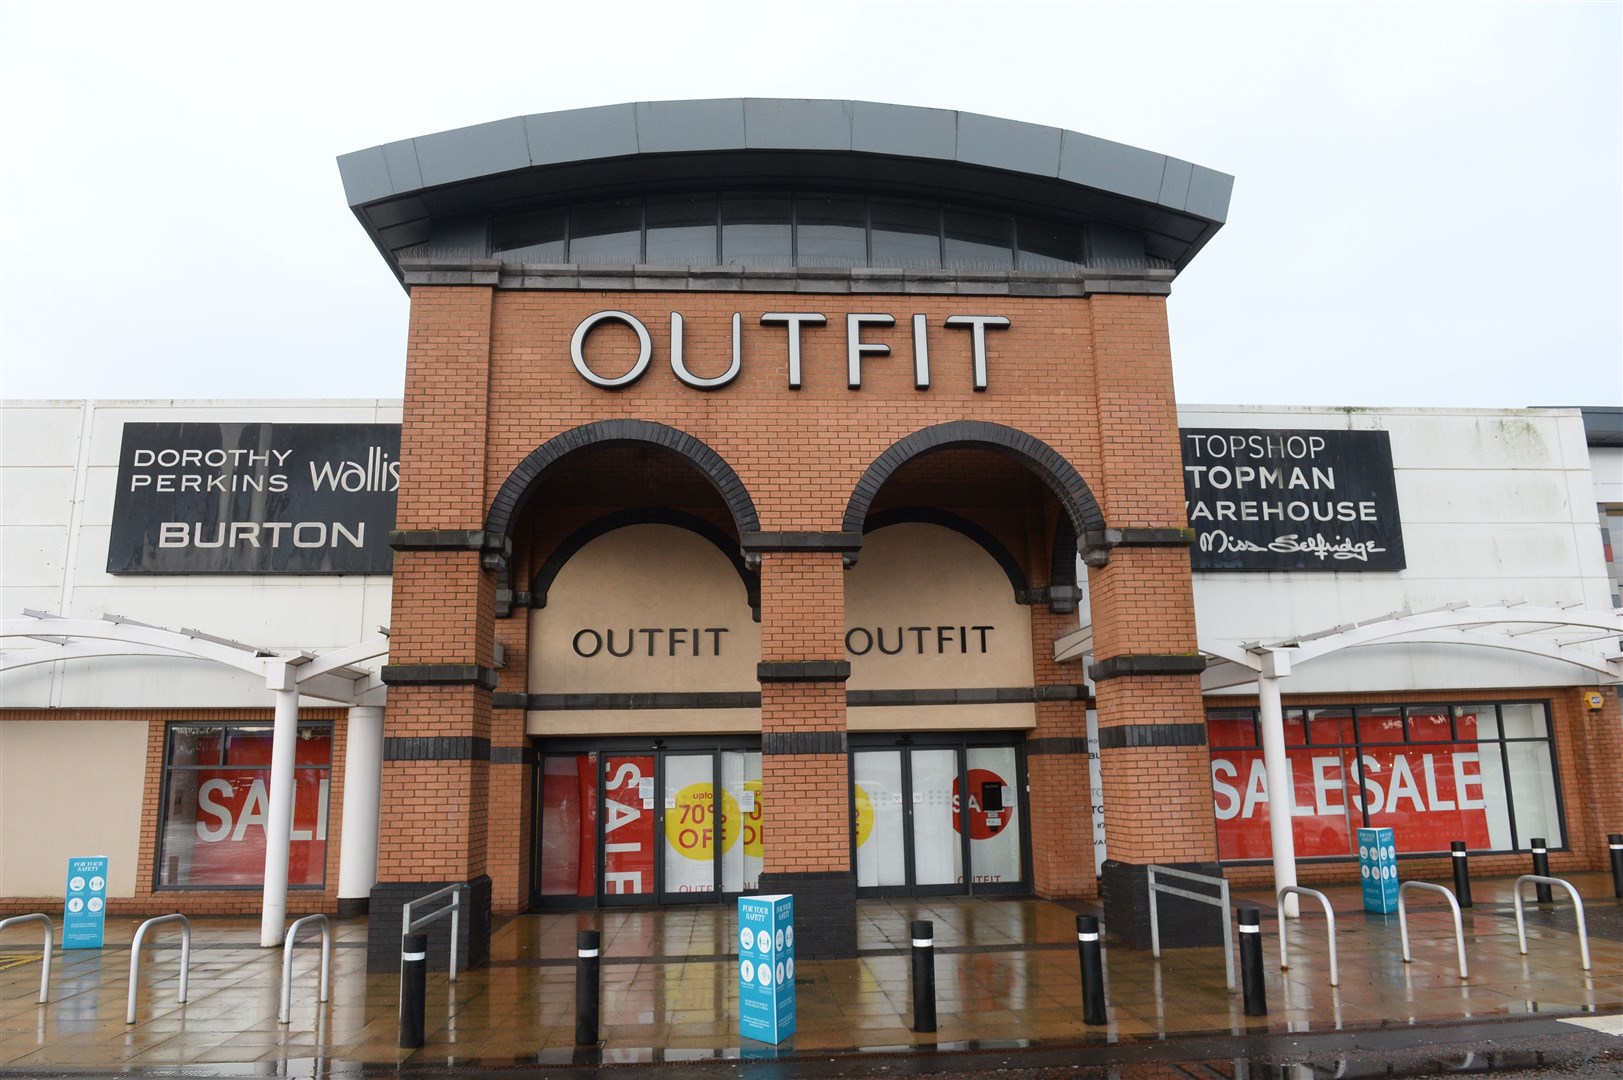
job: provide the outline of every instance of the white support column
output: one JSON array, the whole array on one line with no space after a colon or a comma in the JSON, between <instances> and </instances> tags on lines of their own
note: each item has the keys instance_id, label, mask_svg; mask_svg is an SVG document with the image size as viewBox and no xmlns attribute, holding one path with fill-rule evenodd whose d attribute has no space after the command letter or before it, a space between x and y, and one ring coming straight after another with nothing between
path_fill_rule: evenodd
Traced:
<instances>
[{"instance_id":1,"label":"white support column","mask_svg":"<svg viewBox=\"0 0 1623 1080\"><path fill-rule=\"evenodd\" d=\"M1295 850L1292 830L1294 801L1284 737L1283 718L1279 679L1290 674L1290 656L1280 651L1267 651L1262 654L1262 668L1258 678L1259 718L1267 785L1275 891L1297 884ZM1299 916L1298 897L1291 893L1281 904L1281 914L1292 919Z\"/></svg>"},{"instance_id":2,"label":"white support column","mask_svg":"<svg viewBox=\"0 0 1623 1080\"><path fill-rule=\"evenodd\" d=\"M294 669L286 663L267 664L267 685L275 693L275 714L267 813L265 825L266 844L260 945L267 948L283 945L287 903L288 869L294 802L294 768L299 696Z\"/></svg>"},{"instance_id":3,"label":"white support column","mask_svg":"<svg viewBox=\"0 0 1623 1080\"><path fill-rule=\"evenodd\" d=\"M348 714L338 893L340 904L347 899L367 899L377 879L377 857L383 748L384 709L377 706L354 706Z\"/></svg>"}]
</instances>

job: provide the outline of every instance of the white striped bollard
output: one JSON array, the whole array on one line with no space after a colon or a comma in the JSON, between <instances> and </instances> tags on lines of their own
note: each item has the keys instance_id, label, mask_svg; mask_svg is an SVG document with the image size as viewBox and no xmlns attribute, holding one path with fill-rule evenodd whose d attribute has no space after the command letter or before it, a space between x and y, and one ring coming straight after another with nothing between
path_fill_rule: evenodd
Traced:
<instances>
[{"instance_id":1,"label":"white striped bollard","mask_svg":"<svg viewBox=\"0 0 1623 1080\"><path fill-rule=\"evenodd\" d=\"M1532 851L1532 873L1537 876L1550 877L1547 843L1546 838L1536 837L1530 840ZM1536 903L1547 904L1553 903L1552 887L1542 882L1535 882Z\"/></svg>"},{"instance_id":2,"label":"white striped bollard","mask_svg":"<svg viewBox=\"0 0 1623 1080\"><path fill-rule=\"evenodd\" d=\"M1266 989L1263 964L1259 910L1254 907L1242 907L1237 910L1244 1010L1246 1016L1267 1016Z\"/></svg>"},{"instance_id":3,"label":"white striped bollard","mask_svg":"<svg viewBox=\"0 0 1623 1080\"><path fill-rule=\"evenodd\" d=\"M600 992L600 932L596 930L579 930L577 934L576 1009L575 1042L577 1046L595 1045L599 1040Z\"/></svg>"},{"instance_id":4,"label":"white striped bollard","mask_svg":"<svg viewBox=\"0 0 1623 1080\"><path fill-rule=\"evenodd\" d=\"M399 1038L399 1048L421 1048L424 1043L427 956L427 937L424 933L404 934L402 938Z\"/></svg>"},{"instance_id":5,"label":"white striped bollard","mask_svg":"<svg viewBox=\"0 0 1623 1080\"><path fill-rule=\"evenodd\" d=\"M1084 1018L1084 1023L1088 1025L1107 1025L1098 917L1078 915L1076 919Z\"/></svg>"},{"instance_id":6,"label":"white striped bollard","mask_svg":"<svg viewBox=\"0 0 1623 1080\"><path fill-rule=\"evenodd\" d=\"M1468 863L1467 847L1465 841L1452 841L1451 846L1451 858L1456 897L1460 908L1468 908L1472 906L1471 891Z\"/></svg>"},{"instance_id":7,"label":"white striped bollard","mask_svg":"<svg viewBox=\"0 0 1623 1080\"><path fill-rule=\"evenodd\" d=\"M913 1032L933 1032L937 1030L936 1013L933 940L933 923L926 919L911 922L911 945L914 1016Z\"/></svg>"}]
</instances>

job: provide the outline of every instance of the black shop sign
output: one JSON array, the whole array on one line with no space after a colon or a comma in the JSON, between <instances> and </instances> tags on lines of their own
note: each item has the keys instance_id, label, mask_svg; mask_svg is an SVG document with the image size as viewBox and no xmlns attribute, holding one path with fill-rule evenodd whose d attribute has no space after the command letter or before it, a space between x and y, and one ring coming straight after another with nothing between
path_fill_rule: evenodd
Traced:
<instances>
[{"instance_id":1,"label":"black shop sign","mask_svg":"<svg viewBox=\"0 0 1623 1080\"><path fill-rule=\"evenodd\" d=\"M114 574L389 574L393 563L388 533L394 526L399 473L400 425L386 424L130 423L124 425L107 567Z\"/></svg>"},{"instance_id":2,"label":"black shop sign","mask_svg":"<svg viewBox=\"0 0 1623 1080\"><path fill-rule=\"evenodd\" d=\"M1188 521L1196 534L1191 566L1198 571L1347 570L1402 570L1406 565L1388 432L1380 431L1201 429L1180 429Z\"/></svg>"}]
</instances>

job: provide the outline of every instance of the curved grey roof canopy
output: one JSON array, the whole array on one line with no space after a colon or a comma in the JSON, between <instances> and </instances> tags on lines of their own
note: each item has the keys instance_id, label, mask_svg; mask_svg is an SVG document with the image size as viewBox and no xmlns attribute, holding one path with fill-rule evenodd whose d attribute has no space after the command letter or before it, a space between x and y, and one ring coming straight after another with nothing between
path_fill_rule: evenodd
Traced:
<instances>
[{"instance_id":1,"label":"curved grey roof canopy","mask_svg":"<svg viewBox=\"0 0 1623 1080\"><path fill-rule=\"evenodd\" d=\"M1182 160L1070 131L964 112L853 101L734 98L625 104L516 117L396 142L340 156L338 163L348 202L398 277L401 253L466 260L491 257L490 228L493 218L580 200L683 191L820 189L949 202L1079 225L1105 226L1138 234L1146 256L1180 271L1225 221L1233 177Z\"/></svg>"}]
</instances>

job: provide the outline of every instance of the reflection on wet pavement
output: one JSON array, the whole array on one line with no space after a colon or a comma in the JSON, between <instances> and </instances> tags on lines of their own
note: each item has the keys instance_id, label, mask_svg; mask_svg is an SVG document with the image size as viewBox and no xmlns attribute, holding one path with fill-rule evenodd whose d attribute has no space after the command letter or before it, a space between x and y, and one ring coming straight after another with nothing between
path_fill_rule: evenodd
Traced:
<instances>
[{"instance_id":1,"label":"reflection on wet pavement","mask_svg":"<svg viewBox=\"0 0 1623 1080\"><path fill-rule=\"evenodd\" d=\"M575 933L592 926L603 931L601 1061L612 1063L910 1049L933 1052L1079 1044L1133 1045L1173 1036L1270 1034L1370 1029L1536 1015L1623 1013L1623 941L1592 935L1593 970L1581 971L1574 930L1549 917L1529 919L1529 955L1518 954L1507 879L1476 882L1477 908L1464 916L1471 977L1462 983L1455 965L1452 923L1445 907L1419 902L1409 914L1413 963L1400 958L1396 916L1365 915L1353 886L1327 888L1337 911L1341 986L1330 987L1324 921L1310 911L1287 927L1292 967L1280 972L1275 922L1266 892L1238 895L1263 908L1270 1015L1247 1019L1238 990L1226 990L1220 949L1169 950L1161 959L1119 945L1104 949L1108 1026L1089 1028L1082 1023L1074 905L1032 900L863 901L859 906L859 955L852 960L802 960L796 974L798 1032L779 1050L739 1038L734 909L729 905L523 916L498 927L489 965L448 982L444 970L429 972L426 1046L414 1052L398 1050L398 978L365 974L365 920L336 923L331 1001L315 1002L319 951L313 945L296 950L292 1023L278 1024L281 949L257 949L257 919L195 919L189 1002L177 1005L179 940L155 940L145 951L136 1025L124 1024L130 941L138 919L109 919L107 949L57 953L49 1004L37 1005L39 943L28 932L8 929L0 954L0 1068L19 1072L58 1066L155 1066L289 1061L573 1063ZM916 918L934 922L938 1031L913 1033L909 925ZM1609 877L1574 875L1590 909L1616 920Z\"/></svg>"}]
</instances>

